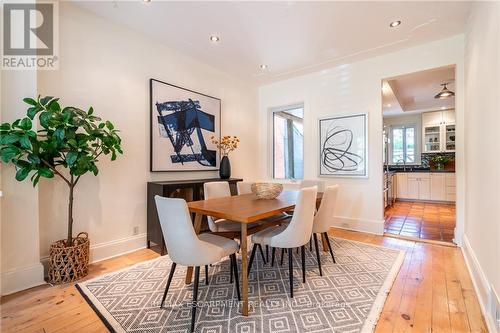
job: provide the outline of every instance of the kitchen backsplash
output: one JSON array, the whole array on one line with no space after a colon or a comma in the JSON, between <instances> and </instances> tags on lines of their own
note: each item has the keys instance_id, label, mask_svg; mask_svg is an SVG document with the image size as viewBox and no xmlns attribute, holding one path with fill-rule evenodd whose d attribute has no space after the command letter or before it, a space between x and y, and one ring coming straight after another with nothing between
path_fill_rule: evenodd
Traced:
<instances>
[{"instance_id":1,"label":"kitchen backsplash","mask_svg":"<svg viewBox=\"0 0 500 333\"><path fill-rule=\"evenodd\" d=\"M431 158L437 154L435 153L422 153L421 156L421 162L422 166L429 167L431 166L432 162L431 163ZM446 156L451 158L453 160L451 160L445 164L445 168L447 169L451 167L454 169L455 161L454 162L455 157L455 153L451 152L446 152L448 153L437 153L440 155Z\"/></svg>"}]
</instances>

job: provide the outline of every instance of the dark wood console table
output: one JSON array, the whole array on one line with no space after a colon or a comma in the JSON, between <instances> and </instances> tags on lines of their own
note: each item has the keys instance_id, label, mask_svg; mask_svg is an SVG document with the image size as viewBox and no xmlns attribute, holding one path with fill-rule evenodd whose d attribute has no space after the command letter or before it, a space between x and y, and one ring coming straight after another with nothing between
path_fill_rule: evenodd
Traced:
<instances>
[{"instance_id":1,"label":"dark wood console table","mask_svg":"<svg viewBox=\"0 0 500 333\"><path fill-rule=\"evenodd\" d=\"M158 181L148 182L147 187L147 247L159 252L161 255L165 254L165 245L161 230L161 229L154 199L155 194L165 197L183 198L187 201L197 201L203 199L203 184L208 182L221 181L227 181L216 178L212 178L210 179L189 180L169 181ZM231 178L227 180L230 185L232 195L237 195L236 183L243 180L236 178Z\"/></svg>"}]
</instances>

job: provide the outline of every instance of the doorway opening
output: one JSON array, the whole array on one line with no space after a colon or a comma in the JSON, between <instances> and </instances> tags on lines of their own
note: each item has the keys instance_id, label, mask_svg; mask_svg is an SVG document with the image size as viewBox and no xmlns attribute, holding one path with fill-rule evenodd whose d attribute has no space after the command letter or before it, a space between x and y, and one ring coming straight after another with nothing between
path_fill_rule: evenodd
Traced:
<instances>
[{"instance_id":1,"label":"doorway opening","mask_svg":"<svg viewBox=\"0 0 500 333\"><path fill-rule=\"evenodd\" d=\"M384 231L387 235L424 240L453 243L456 225L456 209L455 144L456 140L455 123L455 66L449 66L403 75L382 80L382 90L384 178L384 194L385 220Z\"/></svg>"}]
</instances>

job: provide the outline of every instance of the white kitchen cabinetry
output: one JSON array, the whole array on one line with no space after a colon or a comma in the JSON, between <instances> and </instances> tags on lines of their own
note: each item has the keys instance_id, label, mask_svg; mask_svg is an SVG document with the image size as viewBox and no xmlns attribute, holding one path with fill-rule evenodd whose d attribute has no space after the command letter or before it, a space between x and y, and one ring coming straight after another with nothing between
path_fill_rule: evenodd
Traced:
<instances>
[{"instance_id":1,"label":"white kitchen cabinetry","mask_svg":"<svg viewBox=\"0 0 500 333\"><path fill-rule=\"evenodd\" d=\"M448 173L446 174L445 175L445 200L448 201L456 201L456 188L455 173Z\"/></svg>"},{"instance_id":2,"label":"white kitchen cabinetry","mask_svg":"<svg viewBox=\"0 0 500 333\"><path fill-rule=\"evenodd\" d=\"M408 173L408 199L431 200L430 177L428 173Z\"/></svg>"},{"instance_id":3,"label":"white kitchen cabinetry","mask_svg":"<svg viewBox=\"0 0 500 333\"><path fill-rule=\"evenodd\" d=\"M396 186L397 184L396 193L396 198L407 199L408 197L408 184L407 173L396 173Z\"/></svg>"},{"instance_id":4,"label":"white kitchen cabinetry","mask_svg":"<svg viewBox=\"0 0 500 333\"><path fill-rule=\"evenodd\" d=\"M422 128L423 152L429 153L436 152L455 152L455 110L447 110L445 111L441 111L427 112L422 114Z\"/></svg>"},{"instance_id":5,"label":"white kitchen cabinetry","mask_svg":"<svg viewBox=\"0 0 500 333\"><path fill-rule=\"evenodd\" d=\"M431 189L431 200L440 201L446 201L446 191L445 174L435 173L431 173L430 175Z\"/></svg>"},{"instance_id":6,"label":"white kitchen cabinetry","mask_svg":"<svg viewBox=\"0 0 500 333\"><path fill-rule=\"evenodd\" d=\"M396 174L397 184L397 191L396 195L397 199L412 200L435 201L455 201L455 173L424 173L419 172L411 173L398 173Z\"/></svg>"}]
</instances>

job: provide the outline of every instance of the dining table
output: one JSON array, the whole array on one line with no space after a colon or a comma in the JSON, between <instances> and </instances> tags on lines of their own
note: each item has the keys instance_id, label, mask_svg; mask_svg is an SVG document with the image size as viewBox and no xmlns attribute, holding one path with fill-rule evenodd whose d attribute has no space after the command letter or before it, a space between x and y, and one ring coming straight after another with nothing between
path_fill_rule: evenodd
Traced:
<instances>
[{"instance_id":1,"label":"dining table","mask_svg":"<svg viewBox=\"0 0 500 333\"><path fill-rule=\"evenodd\" d=\"M272 218L280 215L286 217L283 213L293 211L297 201L299 192L298 190L284 190L279 196L274 199L259 199L253 193L188 202L188 207L191 213L195 213L194 225L194 229L197 234L200 233L203 216L210 216L216 219L225 219L234 223L240 224L240 230L237 235L229 233L214 233L231 238L240 238L241 266L241 314L247 317L249 312L248 291L248 249L247 236L271 226L279 224L283 222L283 218ZM191 283L193 268L188 266L185 283L187 284ZM264 221L257 226L249 228L249 224L258 221ZM322 199L322 193L318 193L317 198L317 207Z\"/></svg>"}]
</instances>

